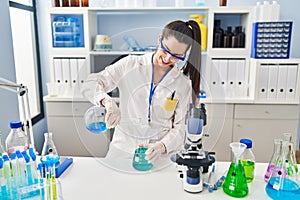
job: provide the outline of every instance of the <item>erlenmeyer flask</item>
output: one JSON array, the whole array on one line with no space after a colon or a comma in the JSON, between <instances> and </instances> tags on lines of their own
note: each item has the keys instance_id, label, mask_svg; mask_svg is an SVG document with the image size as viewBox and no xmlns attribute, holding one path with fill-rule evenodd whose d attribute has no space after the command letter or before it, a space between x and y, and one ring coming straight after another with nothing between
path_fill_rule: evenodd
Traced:
<instances>
[{"instance_id":1,"label":"erlenmeyer flask","mask_svg":"<svg viewBox=\"0 0 300 200\"><path fill-rule=\"evenodd\" d=\"M107 129L105 121L105 109L104 107L96 106L91 106L86 112L84 116L85 123L86 127L90 132L98 134L106 131Z\"/></svg>"},{"instance_id":2,"label":"erlenmeyer flask","mask_svg":"<svg viewBox=\"0 0 300 200\"><path fill-rule=\"evenodd\" d=\"M273 154L270 161L265 174L264 179L266 181L268 181L274 168L276 161L279 157L280 153L280 149L282 144L282 140L280 139L274 139L274 149Z\"/></svg>"},{"instance_id":3,"label":"erlenmeyer flask","mask_svg":"<svg viewBox=\"0 0 300 200\"><path fill-rule=\"evenodd\" d=\"M59 162L60 157L59 156L57 150L53 141L52 134L52 132L48 132L50 133L44 133L44 143L41 156L41 161L46 163L50 165L50 166L54 165Z\"/></svg>"},{"instance_id":4,"label":"erlenmeyer flask","mask_svg":"<svg viewBox=\"0 0 300 200\"><path fill-rule=\"evenodd\" d=\"M292 134L290 133L283 133L283 140L288 142L288 147L287 152L288 150L287 156L288 156L287 158L291 166L294 166L294 168L289 168L288 167L287 172L290 176L290 174L295 172L291 171L294 169L296 174L297 172L298 174L298 168L295 155L292 141Z\"/></svg>"},{"instance_id":5,"label":"erlenmeyer flask","mask_svg":"<svg viewBox=\"0 0 300 200\"><path fill-rule=\"evenodd\" d=\"M235 142L231 143L230 142L230 146L234 156L233 161L231 164L224 182L223 185L223 191L227 194L234 197L245 197L248 193L248 188L244 170L244 168L240 160L240 157L243 152L246 148L246 145L241 143Z\"/></svg>"},{"instance_id":6,"label":"erlenmeyer flask","mask_svg":"<svg viewBox=\"0 0 300 200\"><path fill-rule=\"evenodd\" d=\"M273 170L271 174L271 176L265 189L267 194L274 200L278 200L290 198L293 199L300 199L300 198L299 175L294 168L294 164L289 163L288 156L290 142L286 141L282 141L280 147L280 154L276 162ZM288 173L289 170L292 170L292 173Z\"/></svg>"}]
</instances>

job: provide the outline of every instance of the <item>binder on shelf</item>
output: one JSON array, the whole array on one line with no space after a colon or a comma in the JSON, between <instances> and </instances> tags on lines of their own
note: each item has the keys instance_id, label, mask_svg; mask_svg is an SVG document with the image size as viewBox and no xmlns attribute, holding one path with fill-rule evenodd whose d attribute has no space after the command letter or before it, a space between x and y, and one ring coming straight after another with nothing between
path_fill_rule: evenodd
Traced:
<instances>
[{"instance_id":1,"label":"binder on shelf","mask_svg":"<svg viewBox=\"0 0 300 200\"><path fill-rule=\"evenodd\" d=\"M220 75L219 64L220 60L214 59L212 59L211 68L210 82L210 86L211 96L214 98L219 98L224 97L224 91L221 90L220 79Z\"/></svg>"},{"instance_id":2,"label":"binder on shelf","mask_svg":"<svg viewBox=\"0 0 300 200\"><path fill-rule=\"evenodd\" d=\"M269 65L269 71L268 82L267 99L269 100L278 98L277 97L277 88L278 72L278 65Z\"/></svg>"},{"instance_id":3,"label":"binder on shelf","mask_svg":"<svg viewBox=\"0 0 300 200\"><path fill-rule=\"evenodd\" d=\"M79 58L78 60L77 58L78 72L78 78L79 84L83 84L86 79L87 75L86 63L86 59L84 58Z\"/></svg>"},{"instance_id":4,"label":"binder on shelf","mask_svg":"<svg viewBox=\"0 0 300 200\"><path fill-rule=\"evenodd\" d=\"M53 59L54 69L54 77L55 83L60 84L62 84L62 79L63 81L62 74L62 70L61 59L55 58Z\"/></svg>"},{"instance_id":5,"label":"binder on shelf","mask_svg":"<svg viewBox=\"0 0 300 200\"><path fill-rule=\"evenodd\" d=\"M289 66L284 65L280 65L278 69L278 74L277 91L277 99L280 100L285 100L286 98L287 83L288 67Z\"/></svg>"},{"instance_id":6,"label":"binder on shelf","mask_svg":"<svg viewBox=\"0 0 300 200\"><path fill-rule=\"evenodd\" d=\"M71 81L71 85L73 88L77 85L75 84L78 84L78 67L77 60L79 59L70 59L70 71Z\"/></svg>"},{"instance_id":7,"label":"binder on shelf","mask_svg":"<svg viewBox=\"0 0 300 200\"><path fill-rule=\"evenodd\" d=\"M268 80L269 73L269 69L268 65L261 65L259 66L258 85L258 99L267 99Z\"/></svg>"},{"instance_id":8,"label":"binder on shelf","mask_svg":"<svg viewBox=\"0 0 300 200\"><path fill-rule=\"evenodd\" d=\"M245 76L245 60L243 59L233 61L237 64L235 64L236 68L236 76L235 95L237 98L246 97L247 95L247 88Z\"/></svg>"},{"instance_id":9,"label":"binder on shelf","mask_svg":"<svg viewBox=\"0 0 300 200\"><path fill-rule=\"evenodd\" d=\"M66 58L60 60L62 60L62 69L63 79L63 83L67 85L70 85L70 79L71 81L70 74L70 62L69 60L71 59L64 59Z\"/></svg>"},{"instance_id":10,"label":"binder on shelf","mask_svg":"<svg viewBox=\"0 0 300 200\"><path fill-rule=\"evenodd\" d=\"M287 80L287 84L286 99L290 100L295 99L296 89L297 80L298 70L298 65L289 65L288 70Z\"/></svg>"},{"instance_id":11,"label":"binder on shelf","mask_svg":"<svg viewBox=\"0 0 300 200\"><path fill-rule=\"evenodd\" d=\"M224 92L224 96L227 97L228 97L227 92L228 88L227 90L227 84L228 86L227 82L228 66L228 60L226 59L221 59L223 60L219 60L219 66L218 70L220 78L219 81L220 87L223 95Z\"/></svg>"},{"instance_id":12,"label":"binder on shelf","mask_svg":"<svg viewBox=\"0 0 300 200\"><path fill-rule=\"evenodd\" d=\"M228 60L228 70L227 87L227 96L233 98L231 97L236 97L236 91L235 93L236 83L236 64L238 64L234 61L236 60Z\"/></svg>"}]
</instances>

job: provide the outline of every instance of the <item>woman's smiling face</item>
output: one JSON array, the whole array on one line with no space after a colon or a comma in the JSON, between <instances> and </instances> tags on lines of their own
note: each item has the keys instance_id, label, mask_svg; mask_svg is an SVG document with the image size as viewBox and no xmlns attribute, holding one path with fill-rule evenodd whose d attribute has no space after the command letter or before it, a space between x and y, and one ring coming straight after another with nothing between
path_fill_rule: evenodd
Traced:
<instances>
[{"instance_id":1,"label":"woman's smiling face","mask_svg":"<svg viewBox=\"0 0 300 200\"><path fill-rule=\"evenodd\" d=\"M182 59L184 59L186 51L187 51L188 45L184 43L180 43L174 36L170 36L166 38L159 39L159 47L156 53L155 52L154 64L162 66L168 66L173 65L177 62Z\"/></svg>"}]
</instances>

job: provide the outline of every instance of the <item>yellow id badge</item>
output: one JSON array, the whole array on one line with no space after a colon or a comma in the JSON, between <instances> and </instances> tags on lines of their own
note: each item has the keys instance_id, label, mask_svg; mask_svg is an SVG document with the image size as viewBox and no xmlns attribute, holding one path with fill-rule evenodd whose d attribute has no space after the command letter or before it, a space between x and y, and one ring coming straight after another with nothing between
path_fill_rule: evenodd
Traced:
<instances>
[{"instance_id":1,"label":"yellow id badge","mask_svg":"<svg viewBox=\"0 0 300 200\"><path fill-rule=\"evenodd\" d=\"M178 102L178 99L167 98L164 106L165 110L170 111L174 111L176 106Z\"/></svg>"}]
</instances>

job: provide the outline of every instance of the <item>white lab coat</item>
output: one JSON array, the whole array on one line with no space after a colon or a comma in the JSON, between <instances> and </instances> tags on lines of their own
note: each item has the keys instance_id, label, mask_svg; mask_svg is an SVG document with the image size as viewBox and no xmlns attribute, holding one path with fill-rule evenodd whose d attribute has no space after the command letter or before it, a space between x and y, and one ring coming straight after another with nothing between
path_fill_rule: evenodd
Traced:
<instances>
[{"instance_id":1,"label":"white lab coat","mask_svg":"<svg viewBox=\"0 0 300 200\"><path fill-rule=\"evenodd\" d=\"M110 145L108 155L119 154L120 152L127 153L131 157L138 145L151 142L161 141L165 144L167 153L172 152L182 146L184 142L186 126L185 125L185 117L192 94L191 83L190 79L179 70L175 65L158 85L155 91L150 109L151 111L151 122L148 124L148 110L150 85L152 77L152 69L151 58L153 54L149 53L141 56L130 55L107 67L101 72L94 74L90 74L82 88L82 92L92 103L96 104L109 92L118 86L120 95L119 102L119 106L121 113L121 120L115 128L113 139ZM174 90L176 90L175 97L178 101L177 105L174 111L167 111L163 108L168 96L169 98Z\"/></svg>"}]
</instances>

